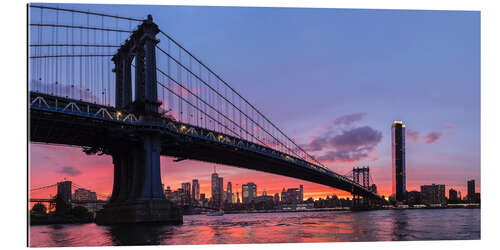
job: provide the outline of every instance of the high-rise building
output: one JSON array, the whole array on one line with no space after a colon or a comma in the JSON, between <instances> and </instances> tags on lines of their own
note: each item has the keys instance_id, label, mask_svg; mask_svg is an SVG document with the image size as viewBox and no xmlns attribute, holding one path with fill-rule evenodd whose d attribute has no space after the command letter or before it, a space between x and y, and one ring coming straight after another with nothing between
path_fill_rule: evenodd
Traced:
<instances>
[{"instance_id":1,"label":"high-rise building","mask_svg":"<svg viewBox=\"0 0 500 250\"><path fill-rule=\"evenodd\" d=\"M217 173L213 173L211 179L211 180L212 202L215 207L221 207L223 203L224 199L223 182L223 178L219 177Z\"/></svg>"},{"instance_id":2,"label":"high-rise building","mask_svg":"<svg viewBox=\"0 0 500 250\"><path fill-rule=\"evenodd\" d=\"M219 191L219 178L217 173L213 173L211 176L211 195L212 203L215 204L220 204L220 200L219 199L220 196Z\"/></svg>"},{"instance_id":3,"label":"high-rise building","mask_svg":"<svg viewBox=\"0 0 500 250\"><path fill-rule=\"evenodd\" d=\"M225 198L226 203L233 203L233 198L232 187L232 183L230 181L227 183L226 192L226 200Z\"/></svg>"},{"instance_id":4,"label":"high-rise building","mask_svg":"<svg viewBox=\"0 0 500 250\"><path fill-rule=\"evenodd\" d=\"M289 188L286 193L286 203L291 204L295 204L299 203L300 190L297 188Z\"/></svg>"},{"instance_id":5,"label":"high-rise building","mask_svg":"<svg viewBox=\"0 0 500 250\"><path fill-rule=\"evenodd\" d=\"M283 203L287 203L286 193L285 188L283 188L281 194L281 202Z\"/></svg>"},{"instance_id":6,"label":"high-rise building","mask_svg":"<svg viewBox=\"0 0 500 250\"><path fill-rule=\"evenodd\" d=\"M421 188L421 196L422 202L432 204L441 204L446 202L445 191L445 185L441 184L435 185L437 184L433 184L431 185L422 185Z\"/></svg>"},{"instance_id":7,"label":"high-rise building","mask_svg":"<svg viewBox=\"0 0 500 250\"><path fill-rule=\"evenodd\" d=\"M475 195L475 181L474 179L467 181L467 200L472 201L474 199Z\"/></svg>"},{"instance_id":8,"label":"high-rise building","mask_svg":"<svg viewBox=\"0 0 500 250\"><path fill-rule=\"evenodd\" d=\"M58 182L57 185L57 193L58 197L62 198L67 204L69 204L71 203L72 195L72 182L70 181L65 181L61 182Z\"/></svg>"},{"instance_id":9,"label":"high-rise building","mask_svg":"<svg viewBox=\"0 0 500 250\"><path fill-rule=\"evenodd\" d=\"M223 179L222 177L219 177L218 181L219 185L218 183L219 192L218 190L219 195L219 199L218 197L219 203L219 207L223 207L222 206L226 197L224 196L226 196L224 192Z\"/></svg>"},{"instance_id":10,"label":"high-rise building","mask_svg":"<svg viewBox=\"0 0 500 250\"><path fill-rule=\"evenodd\" d=\"M299 190L300 188L299 197L299 202L302 203L304 199L303 186L304 185L300 185L300 186Z\"/></svg>"},{"instance_id":11,"label":"high-rise building","mask_svg":"<svg viewBox=\"0 0 500 250\"><path fill-rule=\"evenodd\" d=\"M452 202L457 202L458 200L458 192L455 190L450 188L449 191L449 201Z\"/></svg>"},{"instance_id":12,"label":"high-rise building","mask_svg":"<svg viewBox=\"0 0 500 250\"><path fill-rule=\"evenodd\" d=\"M406 174L405 151L405 124L401 121L394 121L391 131L392 137L392 179L393 177L392 186L392 192L394 197L396 201L401 201L405 200L406 186Z\"/></svg>"},{"instance_id":13,"label":"high-rise building","mask_svg":"<svg viewBox=\"0 0 500 250\"><path fill-rule=\"evenodd\" d=\"M262 196L267 196L267 193L264 187L262 194Z\"/></svg>"},{"instance_id":14,"label":"high-rise building","mask_svg":"<svg viewBox=\"0 0 500 250\"><path fill-rule=\"evenodd\" d=\"M248 182L250 183L244 184L242 186L242 202L245 204L250 203L256 196L257 198L257 185L252 182Z\"/></svg>"},{"instance_id":15,"label":"high-rise building","mask_svg":"<svg viewBox=\"0 0 500 250\"><path fill-rule=\"evenodd\" d=\"M199 199L200 201L200 188L199 183L197 179L193 179L192 182L192 191L191 196L192 194L192 200L198 201Z\"/></svg>"},{"instance_id":16,"label":"high-rise building","mask_svg":"<svg viewBox=\"0 0 500 250\"><path fill-rule=\"evenodd\" d=\"M187 198L191 198L191 183L187 182L183 183L182 184L182 189L184 193L184 196Z\"/></svg>"}]
</instances>

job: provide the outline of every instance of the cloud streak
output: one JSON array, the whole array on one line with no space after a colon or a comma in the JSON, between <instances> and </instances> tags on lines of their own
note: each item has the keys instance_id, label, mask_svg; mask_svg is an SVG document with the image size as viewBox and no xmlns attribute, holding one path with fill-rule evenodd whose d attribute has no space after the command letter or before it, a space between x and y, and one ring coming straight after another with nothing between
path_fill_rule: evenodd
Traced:
<instances>
[{"instance_id":1,"label":"cloud streak","mask_svg":"<svg viewBox=\"0 0 500 250\"><path fill-rule=\"evenodd\" d=\"M444 133L438 132L429 132L425 137L425 143L430 144L431 144L442 138L443 134Z\"/></svg>"}]
</instances>

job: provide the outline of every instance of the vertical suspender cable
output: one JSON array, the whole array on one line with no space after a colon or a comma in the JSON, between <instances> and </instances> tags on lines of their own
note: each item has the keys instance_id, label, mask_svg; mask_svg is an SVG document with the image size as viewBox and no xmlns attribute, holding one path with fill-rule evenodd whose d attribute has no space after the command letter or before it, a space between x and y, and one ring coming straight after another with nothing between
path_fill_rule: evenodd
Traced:
<instances>
[{"instance_id":1,"label":"vertical suspender cable","mask_svg":"<svg viewBox=\"0 0 500 250\"><path fill-rule=\"evenodd\" d=\"M104 99L105 101L105 91L106 91L104 86L104 57L101 57L101 73L100 71L101 77L101 103L99 103L103 105L105 104ZM105 17L101 16L101 28L103 29L104 27L104 18ZM105 41L104 40L104 31L105 30L101 30L101 42ZM101 50L102 54L104 54L104 47L102 47Z\"/></svg>"},{"instance_id":2,"label":"vertical suspender cable","mask_svg":"<svg viewBox=\"0 0 500 250\"><path fill-rule=\"evenodd\" d=\"M74 69L75 59L76 58L72 57L72 62L71 67L72 65L72 70L71 74L72 76L71 87L71 98L74 98L74 77L75 79ZM71 32L72 37L71 40L71 44L74 44L74 29L72 29ZM72 12L72 26L74 26L74 12ZM72 46L72 55L74 55L74 46Z\"/></svg>"},{"instance_id":3,"label":"vertical suspender cable","mask_svg":"<svg viewBox=\"0 0 500 250\"><path fill-rule=\"evenodd\" d=\"M56 69L55 87L55 91L57 96L58 94L58 82L59 76L58 72L59 66L58 68L59 61L57 56L56 59ZM58 43L58 32L57 28L55 28L56 40L55 42ZM57 9L56 14L56 25L58 25L58 15L59 11ZM58 53L58 47L54 47L56 48L56 56Z\"/></svg>"}]
</instances>

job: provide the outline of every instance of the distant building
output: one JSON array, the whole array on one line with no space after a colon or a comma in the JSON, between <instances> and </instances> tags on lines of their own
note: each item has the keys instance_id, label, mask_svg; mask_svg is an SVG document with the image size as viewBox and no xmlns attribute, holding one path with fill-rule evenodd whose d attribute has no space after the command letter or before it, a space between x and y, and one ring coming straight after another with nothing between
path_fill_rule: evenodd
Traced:
<instances>
[{"instance_id":1,"label":"distant building","mask_svg":"<svg viewBox=\"0 0 500 250\"><path fill-rule=\"evenodd\" d=\"M280 198L279 193L275 193L274 198L274 203L277 204L280 202Z\"/></svg>"},{"instance_id":2,"label":"distant building","mask_svg":"<svg viewBox=\"0 0 500 250\"><path fill-rule=\"evenodd\" d=\"M217 173L213 173L211 179L211 186L212 204L216 207L221 207L223 200L224 196L223 191L223 178L219 177Z\"/></svg>"},{"instance_id":3,"label":"distant building","mask_svg":"<svg viewBox=\"0 0 500 250\"><path fill-rule=\"evenodd\" d=\"M474 179L467 181L467 200L469 201L473 201L475 196L475 181Z\"/></svg>"},{"instance_id":4,"label":"distant building","mask_svg":"<svg viewBox=\"0 0 500 250\"><path fill-rule=\"evenodd\" d=\"M286 193L286 203L289 204L296 204L301 202L299 202L300 196L300 190L297 188L289 188Z\"/></svg>"},{"instance_id":5,"label":"distant building","mask_svg":"<svg viewBox=\"0 0 500 250\"><path fill-rule=\"evenodd\" d=\"M456 203L458 200L458 192L455 190L451 188L449 190L449 202L452 203Z\"/></svg>"},{"instance_id":6,"label":"distant building","mask_svg":"<svg viewBox=\"0 0 500 250\"><path fill-rule=\"evenodd\" d=\"M184 182L186 183L182 183L182 189L184 193L184 195L183 195L185 200L190 200L192 196L191 195L191 183L189 182Z\"/></svg>"},{"instance_id":7,"label":"distant building","mask_svg":"<svg viewBox=\"0 0 500 250\"><path fill-rule=\"evenodd\" d=\"M170 186L167 186L166 191L165 189L164 193L167 199L171 200L172 198L172 192Z\"/></svg>"},{"instance_id":8,"label":"distant building","mask_svg":"<svg viewBox=\"0 0 500 250\"><path fill-rule=\"evenodd\" d=\"M96 193L86 189L82 188L78 188L77 190L76 188L74 195L74 199L80 201L93 201L97 200Z\"/></svg>"},{"instance_id":9,"label":"distant building","mask_svg":"<svg viewBox=\"0 0 500 250\"><path fill-rule=\"evenodd\" d=\"M197 179L193 179L192 182L192 193L191 191L192 200L196 201L200 200L200 187L199 183Z\"/></svg>"},{"instance_id":10,"label":"distant building","mask_svg":"<svg viewBox=\"0 0 500 250\"><path fill-rule=\"evenodd\" d=\"M406 182L405 143L405 124L401 121L394 121L391 131L392 137L392 175L393 179L392 184L392 192L394 196L396 201L401 201L405 200L406 186Z\"/></svg>"},{"instance_id":11,"label":"distant building","mask_svg":"<svg viewBox=\"0 0 500 250\"><path fill-rule=\"evenodd\" d=\"M281 194L281 202L283 203L287 203L286 194L285 188L283 188Z\"/></svg>"},{"instance_id":12,"label":"distant building","mask_svg":"<svg viewBox=\"0 0 500 250\"><path fill-rule=\"evenodd\" d=\"M250 183L244 184L242 186L242 200L243 204L247 204L257 197L257 185L252 182L248 182Z\"/></svg>"},{"instance_id":13,"label":"distant building","mask_svg":"<svg viewBox=\"0 0 500 250\"><path fill-rule=\"evenodd\" d=\"M371 191L375 193L377 193L377 188L376 184L372 184L371 187Z\"/></svg>"},{"instance_id":14,"label":"distant building","mask_svg":"<svg viewBox=\"0 0 500 250\"><path fill-rule=\"evenodd\" d=\"M62 198L67 204L71 204L72 196L72 182L70 181L64 181L62 182L58 182L57 185L57 193L58 197Z\"/></svg>"},{"instance_id":15,"label":"distant building","mask_svg":"<svg viewBox=\"0 0 500 250\"><path fill-rule=\"evenodd\" d=\"M433 184L431 185L425 185L421 186L421 193L422 201L423 203L432 204L441 204L446 202L445 191L445 185L441 184L439 185Z\"/></svg>"},{"instance_id":16,"label":"distant building","mask_svg":"<svg viewBox=\"0 0 500 250\"><path fill-rule=\"evenodd\" d=\"M232 186L232 182L229 181L227 184L226 195L225 202L228 203L233 203L233 199Z\"/></svg>"},{"instance_id":17,"label":"distant building","mask_svg":"<svg viewBox=\"0 0 500 250\"><path fill-rule=\"evenodd\" d=\"M304 199L303 185L300 185L299 190L300 190L299 193L299 203L302 203Z\"/></svg>"},{"instance_id":18,"label":"distant building","mask_svg":"<svg viewBox=\"0 0 500 250\"><path fill-rule=\"evenodd\" d=\"M222 177L219 177L218 182L219 182L218 186L219 190L218 189L219 196L218 201L219 199L218 206L218 207L222 207L225 199L226 197L224 190L223 179Z\"/></svg>"},{"instance_id":19,"label":"distant building","mask_svg":"<svg viewBox=\"0 0 500 250\"><path fill-rule=\"evenodd\" d=\"M421 193L417 191L409 191L411 192L407 192L407 203L408 205L412 205L421 204L422 202Z\"/></svg>"}]
</instances>

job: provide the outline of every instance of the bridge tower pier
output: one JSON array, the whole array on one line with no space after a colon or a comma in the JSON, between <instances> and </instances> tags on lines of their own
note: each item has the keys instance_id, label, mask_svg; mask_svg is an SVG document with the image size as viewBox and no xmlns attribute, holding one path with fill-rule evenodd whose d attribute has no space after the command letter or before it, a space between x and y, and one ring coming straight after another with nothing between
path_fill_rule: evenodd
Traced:
<instances>
[{"instance_id":1,"label":"bridge tower pier","mask_svg":"<svg viewBox=\"0 0 500 250\"><path fill-rule=\"evenodd\" d=\"M135 223L182 224L182 211L165 197L161 182L160 163L161 144L160 135L145 128L143 131L137 130L133 138L126 143L118 142L110 146L109 150L113 158L114 172L113 192L109 202L96 216L96 223L103 225ZM113 58L115 64L116 82L116 107L138 115L140 121L146 121L150 123L160 123L158 108L162 104L158 102L157 91L155 47L157 41L155 37L159 30L157 25L153 23L151 15L146 19L118 51ZM132 103L131 92L131 63L134 58L136 70L135 83L135 99Z\"/></svg>"}]
</instances>

